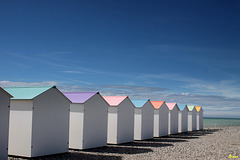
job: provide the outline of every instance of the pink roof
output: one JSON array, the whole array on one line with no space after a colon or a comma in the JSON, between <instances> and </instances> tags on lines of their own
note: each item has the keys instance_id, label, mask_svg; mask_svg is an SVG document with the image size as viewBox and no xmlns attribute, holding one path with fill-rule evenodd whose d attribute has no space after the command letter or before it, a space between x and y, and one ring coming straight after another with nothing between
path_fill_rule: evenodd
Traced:
<instances>
[{"instance_id":1,"label":"pink roof","mask_svg":"<svg viewBox=\"0 0 240 160\"><path fill-rule=\"evenodd\" d=\"M172 110L173 109L175 105L178 105L175 103L166 103L167 107L168 105L169 110Z\"/></svg>"},{"instance_id":2,"label":"pink roof","mask_svg":"<svg viewBox=\"0 0 240 160\"><path fill-rule=\"evenodd\" d=\"M103 97L107 102L110 106L118 106L123 100L127 98L127 96L103 96Z\"/></svg>"}]
</instances>

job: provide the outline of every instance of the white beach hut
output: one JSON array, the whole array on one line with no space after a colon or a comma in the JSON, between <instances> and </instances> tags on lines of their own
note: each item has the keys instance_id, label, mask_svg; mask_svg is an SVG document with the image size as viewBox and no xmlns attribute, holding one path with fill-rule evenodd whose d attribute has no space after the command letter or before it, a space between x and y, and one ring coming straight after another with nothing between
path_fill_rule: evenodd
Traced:
<instances>
[{"instance_id":1,"label":"white beach hut","mask_svg":"<svg viewBox=\"0 0 240 160\"><path fill-rule=\"evenodd\" d=\"M108 110L108 126L107 143L112 144L117 144L130 142L134 141L134 110L135 106L127 96L103 96L103 98L107 101L109 105Z\"/></svg>"},{"instance_id":2,"label":"white beach hut","mask_svg":"<svg viewBox=\"0 0 240 160\"><path fill-rule=\"evenodd\" d=\"M195 131L196 129L197 120L196 122L197 116L197 111L194 105L187 105L188 109L189 109L188 116L188 131Z\"/></svg>"},{"instance_id":3,"label":"white beach hut","mask_svg":"<svg viewBox=\"0 0 240 160\"><path fill-rule=\"evenodd\" d=\"M107 128L108 108L108 104L102 97L98 92L63 92L64 95L72 102L70 106L70 117L69 140L69 148L76 149L86 149L100 147L107 145Z\"/></svg>"},{"instance_id":4,"label":"white beach hut","mask_svg":"<svg viewBox=\"0 0 240 160\"><path fill-rule=\"evenodd\" d=\"M178 132L178 116L179 108L177 104L178 103L166 103L167 107L168 105L169 111L169 123L168 134L177 134Z\"/></svg>"},{"instance_id":5,"label":"white beach hut","mask_svg":"<svg viewBox=\"0 0 240 160\"><path fill-rule=\"evenodd\" d=\"M151 102L154 107L154 137L156 137L167 136L168 134L169 112L169 110L165 102L166 101L151 101Z\"/></svg>"},{"instance_id":6,"label":"white beach hut","mask_svg":"<svg viewBox=\"0 0 240 160\"><path fill-rule=\"evenodd\" d=\"M151 139L153 138L153 128L154 112L154 108L150 101L151 100L135 99L131 99L136 108L135 107L134 132L134 140L138 140Z\"/></svg>"},{"instance_id":7,"label":"white beach hut","mask_svg":"<svg viewBox=\"0 0 240 160\"><path fill-rule=\"evenodd\" d=\"M12 96L10 94L0 87L0 160L7 160L8 158L8 138L9 124L9 120L10 102L10 98L12 98Z\"/></svg>"},{"instance_id":8,"label":"white beach hut","mask_svg":"<svg viewBox=\"0 0 240 160\"><path fill-rule=\"evenodd\" d=\"M203 130L203 111L202 106L195 106L195 107L197 111L197 121L196 119L197 123L196 130Z\"/></svg>"},{"instance_id":9,"label":"white beach hut","mask_svg":"<svg viewBox=\"0 0 240 160\"><path fill-rule=\"evenodd\" d=\"M188 132L188 113L189 111L187 105L183 104L178 104L178 106L180 110L178 116L178 131L179 133Z\"/></svg>"},{"instance_id":10,"label":"white beach hut","mask_svg":"<svg viewBox=\"0 0 240 160\"><path fill-rule=\"evenodd\" d=\"M9 136L9 147L8 154L11 155L26 157L35 157L68 152L69 124L69 116L70 102L55 86L45 87L16 87L6 88L7 93L8 92L15 97L10 100L10 113Z\"/></svg>"}]
</instances>

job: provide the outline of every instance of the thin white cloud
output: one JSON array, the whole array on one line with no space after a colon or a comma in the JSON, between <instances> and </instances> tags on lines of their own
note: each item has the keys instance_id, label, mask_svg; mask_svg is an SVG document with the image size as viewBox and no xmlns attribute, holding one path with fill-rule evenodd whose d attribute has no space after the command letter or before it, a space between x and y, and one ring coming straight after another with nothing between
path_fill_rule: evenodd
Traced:
<instances>
[{"instance_id":1,"label":"thin white cloud","mask_svg":"<svg viewBox=\"0 0 240 160\"><path fill-rule=\"evenodd\" d=\"M68 70L70 71L63 71L64 73L77 74L81 74L85 72L77 71L72 71Z\"/></svg>"},{"instance_id":2,"label":"thin white cloud","mask_svg":"<svg viewBox=\"0 0 240 160\"><path fill-rule=\"evenodd\" d=\"M194 83L194 82L187 84L181 87L189 89L194 90L194 92L204 93L208 93L217 95L221 95L226 97L235 98L240 98L240 88L237 83L238 83L237 81L227 80L221 80L223 81L215 82L203 82L199 83L199 82Z\"/></svg>"},{"instance_id":3,"label":"thin white cloud","mask_svg":"<svg viewBox=\"0 0 240 160\"><path fill-rule=\"evenodd\" d=\"M54 81L50 81L36 82L20 82L4 81L0 81L0 86L3 87L9 87L24 86L49 86L58 85L58 82Z\"/></svg>"},{"instance_id":4,"label":"thin white cloud","mask_svg":"<svg viewBox=\"0 0 240 160\"><path fill-rule=\"evenodd\" d=\"M202 93L203 94L218 95L227 97L231 98L235 98L239 97L240 99L240 89L239 84L240 82L236 80L224 80L216 81L212 82L208 81L185 76L178 74L173 74L167 73L169 74L143 74L138 76L139 79L142 79L146 81L168 80L173 81L183 82L186 84L178 87L181 88L187 89L190 91L189 92L201 94Z\"/></svg>"}]
</instances>

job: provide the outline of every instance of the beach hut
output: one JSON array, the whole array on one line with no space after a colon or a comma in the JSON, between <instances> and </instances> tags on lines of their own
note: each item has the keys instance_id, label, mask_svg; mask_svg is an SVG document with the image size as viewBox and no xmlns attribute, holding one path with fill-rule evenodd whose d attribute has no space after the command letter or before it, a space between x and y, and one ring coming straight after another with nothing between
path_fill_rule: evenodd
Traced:
<instances>
[{"instance_id":1,"label":"beach hut","mask_svg":"<svg viewBox=\"0 0 240 160\"><path fill-rule=\"evenodd\" d=\"M189 109L188 116L188 131L195 131L196 129L197 120L196 122L197 116L197 111L194 105L187 105L188 109Z\"/></svg>"},{"instance_id":2,"label":"beach hut","mask_svg":"<svg viewBox=\"0 0 240 160\"><path fill-rule=\"evenodd\" d=\"M98 92L63 92L64 95L72 102L70 106L70 113L69 144L69 148L76 149L86 149L100 147L107 145L107 126L108 108L108 104L102 97Z\"/></svg>"},{"instance_id":3,"label":"beach hut","mask_svg":"<svg viewBox=\"0 0 240 160\"><path fill-rule=\"evenodd\" d=\"M183 104L178 104L178 106L180 110L178 114L178 132L180 133L184 132L188 132L188 113L189 111L187 105Z\"/></svg>"},{"instance_id":4,"label":"beach hut","mask_svg":"<svg viewBox=\"0 0 240 160\"><path fill-rule=\"evenodd\" d=\"M12 96L2 88L0 86L0 160L7 160L8 158L8 140L9 122L9 118L10 102L10 98L12 98Z\"/></svg>"},{"instance_id":5,"label":"beach hut","mask_svg":"<svg viewBox=\"0 0 240 160\"><path fill-rule=\"evenodd\" d=\"M154 108L150 101L151 100L144 99L146 100L140 99L131 99L131 100L135 106L134 124L134 140L138 140L151 139L153 138L153 128L154 112Z\"/></svg>"},{"instance_id":6,"label":"beach hut","mask_svg":"<svg viewBox=\"0 0 240 160\"><path fill-rule=\"evenodd\" d=\"M177 134L178 132L178 116L179 108L177 104L178 103L166 103L167 107L168 105L169 111L169 123L168 130L168 134Z\"/></svg>"},{"instance_id":7,"label":"beach hut","mask_svg":"<svg viewBox=\"0 0 240 160\"><path fill-rule=\"evenodd\" d=\"M103 98L107 101L109 105L108 110L108 126L107 139L107 143L112 144L117 144L130 142L134 141L134 110L135 106L127 96L103 96Z\"/></svg>"},{"instance_id":8,"label":"beach hut","mask_svg":"<svg viewBox=\"0 0 240 160\"><path fill-rule=\"evenodd\" d=\"M197 121L196 119L197 123L196 130L203 130L203 111L202 106L195 106L195 107L197 111Z\"/></svg>"},{"instance_id":9,"label":"beach hut","mask_svg":"<svg viewBox=\"0 0 240 160\"><path fill-rule=\"evenodd\" d=\"M169 121L168 123L169 117L169 110L165 102L166 101L151 101L151 102L154 107L154 137L156 137L167 136L168 134L168 125Z\"/></svg>"},{"instance_id":10,"label":"beach hut","mask_svg":"<svg viewBox=\"0 0 240 160\"><path fill-rule=\"evenodd\" d=\"M16 87L6 88L6 91L10 93L13 97L10 102L10 113L9 136L9 147L8 154L17 156L26 157L35 157L68 152L69 124L69 117L70 101L54 86L42 86L40 87Z\"/></svg>"}]
</instances>

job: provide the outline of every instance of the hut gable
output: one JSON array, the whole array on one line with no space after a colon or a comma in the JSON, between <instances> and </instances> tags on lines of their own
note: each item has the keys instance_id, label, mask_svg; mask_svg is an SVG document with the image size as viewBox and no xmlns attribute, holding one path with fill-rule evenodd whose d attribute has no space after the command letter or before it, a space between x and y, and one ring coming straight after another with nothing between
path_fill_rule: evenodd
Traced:
<instances>
[{"instance_id":1,"label":"hut gable","mask_svg":"<svg viewBox=\"0 0 240 160\"><path fill-rule=\"evenodd\" d=\"M133 104L134 104L136 108L141 108L150 100L146 99L133 99L135 100L131 100Z\"/></svg>"},{"instance_id":2,"label":"hut gable","mask_svg":"<svg viewBox=\"0 0 240 160\"><path fill-rule=\"evenodd\" d=\"M52 88L57 88L54 86L40 86L38 87L7 87L4 89L8 92L12 95L13 95L13 98L10 99L22 99L31 100L43 93Z\"/></svg>"},{"instance_id":3,"label":"hut gable","mask_svg":"<svg viewBox=\"0 0 240 160\"><path fill-rule=\"evenodd\" d=\"M170 111L174 109L175 105L176 107L179 111L179 108L177 104L178 103L166 103L166 104Z\"/></svg>"},{"instance_id":4,"label":"hut gable","mask_svg":"<svg viewBox=\"0 0 240 160\"><path fill-rule=\"evenodd\" d=\"M197 112L199 112L202 108L202 106L195 106Z\"/></svg>"},{"instance_id":5,"label":"hut gable","mask_svg":"<svg viewBox=\"0 0 240 160\"><path fill-rule=\"evenodd\" d=\"M151 102L155 109L160 109L161 107L165 102L166 101L151 101Z\"/></svg>"},{"instance_id":6,"label":"hut gable","mask_svg":"<svg viewBox=\"0 0 240 160\"><path fill-rule=\"evenodd\" d=\"M114 107L115 106L116 107L117 106L127 98L127 96L103 96L103 97L107 102L110 106Z\"/></svg>"},{"instance_id":7,"label":"hut gable","mask_svg":"<svg viewBox=\"0 0 240 160\"><path fill-rule=\"evenodd\" d=\"M180 111L184 111L182 110L187 109L188 112L189 110L186 104L177 104L179 108Z\"/></svg>"},{"instance_id":8,"label":"hut gable","mask_svg":"<svg viewBox=\"0 0 240 160\"><path fill-rule=\"evenodd\" d=\"M187 105L187 109L188 108L190 112L194 110L195 106L193 105Z\"/></svg>"},{"instance_id":9,"label":"hut gable","mask_svg":"<svg viewBox=\"0 0 240 160\"><path fill-rule=\"evenodd\" d=\"M99 94L99 92L63 92L64 95L73 103L84 103L90 99L92 97L97 94Z\"/></svg>"}]
</instances>

